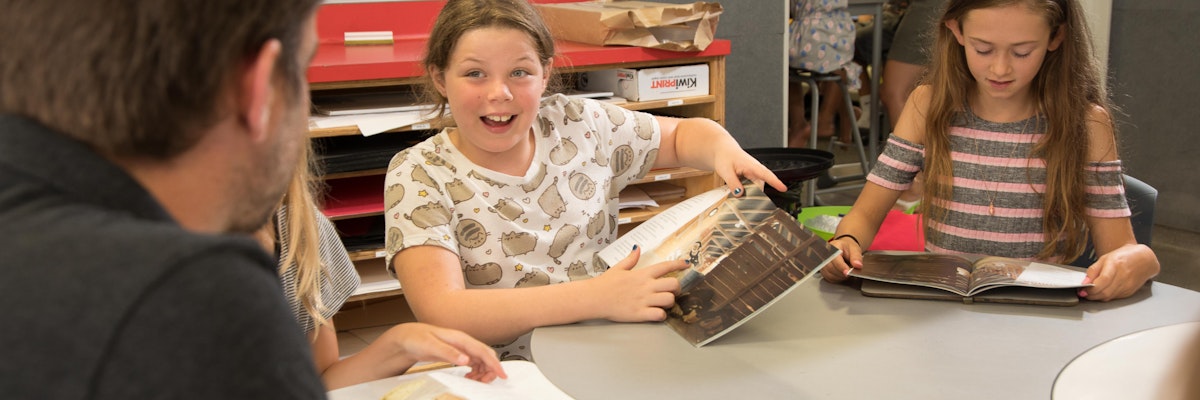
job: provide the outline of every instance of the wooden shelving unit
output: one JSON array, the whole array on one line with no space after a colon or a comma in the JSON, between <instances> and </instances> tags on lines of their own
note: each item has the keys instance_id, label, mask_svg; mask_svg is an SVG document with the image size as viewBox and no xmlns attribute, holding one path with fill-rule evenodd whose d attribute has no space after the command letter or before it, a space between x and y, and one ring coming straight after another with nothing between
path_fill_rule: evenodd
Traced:
<instances>
[{"instance_id":1,"label":"wooden shelving unit","mask_svg":"<svg viewBox=\"0 0 1200 400\"><path fill-rule=\"evenodd\" d=\"M437 1L325 4L318 12L319 48L307 75L314 96L327 91L386 89L415 86L421 83L419 62L429 30L442 4ZM557 43L559 55L554 62L555 73L566 74L613 68L635 68L698 64L709 65L710 95L620 104L624 108L680 117L703 117L725 124L725 58L730 52L730 41L718 39L703 52L675 52L637 47L617 47L595 46L565 41ZM362 170L336 173L325 176L330 189L325 212L334 222L362 218L378 218L383 212L382 176L386 171L380 167ZM653 170L637 183L666 182L685 187L685 197L690 197L715 187L716 180L711 172L685 168ZM359 268L365 286L378 288L377 281L392 279L382 271L383 243L377 248L351 251L351 258ZM393 46L346 46L341 43L342 33L346 31L392 30L397 40ZM652 208L622 211L618 219L622 232L675 203L668 202ZM312 128L308 131L313 139L362 136L356 126L329 128ZM397 283L396 288L353 295L348 303L400 296L402 292ZM380 135L421 135L430 133L429 123L388 130ZM375 178L380 182L371 189Z\"/></svg>"}]
</instances>

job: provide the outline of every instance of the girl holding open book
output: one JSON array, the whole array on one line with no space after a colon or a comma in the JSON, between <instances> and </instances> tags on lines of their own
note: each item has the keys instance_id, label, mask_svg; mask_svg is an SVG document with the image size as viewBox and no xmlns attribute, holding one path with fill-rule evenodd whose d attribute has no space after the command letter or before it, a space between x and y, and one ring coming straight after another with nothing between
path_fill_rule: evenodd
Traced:
<instances>
[{"instance_id":1,"label":"girl holding open book","mask_svg":"<svg viewBox=\"0 0 1200 400\"><path fill-rule=\"evenodd\" d=\"M1090 236L1100 257L1088 270L1085 282L1095 285L1081 290L1079 296L1102 301L1128 297L1160 271L1159 262L1150 247L1136 243L1125 197L1110 104L1090 47L1091 39L1078 0L950 0L937 26L930 76L911 94L898 123L859 198L837 229L832 244L844 251L843 257L821 271L826 280L843 281L852 268L861 268L863 250L869 246L886 213L920 170L926 174L921 210L927 238L926 248L935 252L987 254L1014 258L1069 262L1081 254Z\"/></svg>"},{"instance_id":2,"label":"girl holding open book","mask_svg":"<svg viewBox=\"0 0 1200 400\"><path fill-rule=\"evenodd\" d=\"M593 261L597 252L616 239L618 192L656 167L688 166L713 171L739 196L744 190L740 178L768 183L781 191L787 189L771 171L745 152L724 128L712 120L658 117L587 99L570 99L559 94L543 98L551 75L554 39L534 8L525 0L453 0L446 2L432 30L424 63L439 114L449 110L456 125L396 155L389 166L385 186L387 266L394 271L416 316L422 321L461 330L498 347L502 359L530 358L529 333L536 327L595 319L642 322L663 320L679 286L677 279L662 275L687 267L683 261L669 261L632 271L638 252L609 269Z\"/></svg>"}]
</instances>

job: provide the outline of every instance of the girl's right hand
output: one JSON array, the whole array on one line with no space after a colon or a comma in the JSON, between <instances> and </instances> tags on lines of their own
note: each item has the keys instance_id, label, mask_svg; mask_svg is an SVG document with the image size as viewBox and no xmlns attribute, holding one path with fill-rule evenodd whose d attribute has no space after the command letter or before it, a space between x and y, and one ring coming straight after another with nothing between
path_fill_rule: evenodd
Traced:
<instances>
[{"instance_id":1,"label":"girl's right hand","mask_svg":"<svg viewBox=\"0 0 1200 400\"><path fill-rule=\"evenodd\" d=\"M385 343L392 343L399 352L414 362L427 361L448 363L458 366L470 366L471 370L464 377L488 384L498 378L507 379L507 375L502 366L494 349L465 333L457 330L439 327L423 323L412 322L397 325L384 332Z\"/></svg>"},{"instance_id":2,"label":"girl's right hand","mask_svg":"<svg viewBox=\"0 0 1200 400\"><path fill-rule=\"evenodd\" d=\"M666 317L665 309L674 305L675 295L680 289L679 279L665 274L689 268L683 260L666 261L635 270L633 268L640 258L640 248L635 248L628 256L597 277L593 279L597 285L599 298L603 309L602 314L606 319L617 322L663 321Z\"/></svg>"},{"instance_id":3,"label":"girl's right hand","mask_svg":"<svg viewBox=\"0 0 1200 400\"><path fill-rule=\"evenodd\" d=\"M850 268L862 268L862 251L857 242L847 237L844 237L828 242L833 246L842 251L841 257L833 259L832 262L820 270L822 275L825 280L836 283L845 281L849 276Z\"/></svg>"}]
</instances>

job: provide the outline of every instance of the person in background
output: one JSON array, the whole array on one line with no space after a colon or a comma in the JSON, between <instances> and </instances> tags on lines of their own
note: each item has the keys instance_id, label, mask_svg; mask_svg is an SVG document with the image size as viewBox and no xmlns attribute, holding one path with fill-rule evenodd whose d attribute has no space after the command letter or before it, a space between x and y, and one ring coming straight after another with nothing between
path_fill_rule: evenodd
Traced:
<instances>
[{"instance_id":1,"label":"person in background","mask_svg":"<svg viewBox=\"0 0 1200 400\"><path fill-rule=\"evenodd\" d=\"M893 130L897 128L901 114L910 95L925 74L929 64L933 37L937 30L937 21L948 0L907 0L908 4L903 16L897 24L882 73L883 78L879 96L888 117L889 123ZM901 193L893 207L902 210L915 210L920 203L924 178L924 174L918 174L914 179L911 188Z\"/></svg>"},{"instance_id":2,"label":"person in background","mask_svg":"<svg viewBox=\"0 0 1200 400\"><path fill-rule=\"evenodd\" d=\"M1158 259L1149 247L1136 243L1125 198L1121 167L1112 118L1112 107L1090 47L1091 38L1077 0L951 0L939 22L929 83L916 88L857 201L838 227L831 243L844 253L821 273L828 281L844 281L851 269L862 266L862 251L869 246L887 211L919 170L927 175L921 208L926 234L926 248L935 252L983 254L1066 263L1080 256L1090 235L1100 257L1088 269L1084 283L1095 285L1078 291L1081 297L1102 301L1129 297L1160 271Z\"/></svg>"},{"instance_id":3,"label":"person in background","mask_svg":"<svg viewBox=\"0 0 1200 400\"><path fill-rule=\"evenodd\" d=\"M887 50L879 96L889 119L890 125L894 130L898 125L900 116L911 93L924 76L929 65L933 42L933 36L937 30L937 19L948 0L903 0L900 5L906 6L896 23L891 40L884 44Z\"/></svg>"},{"instance_id":4,"label":"person in background","mask_svg":"<svg viewBox=\"0 0 1200 400\"><path fill-rule=\"evenodd\" d=\"M789 67L819 73L836 73L843 79L851 78L849 85L850 90L857 90L861 67L852 62L854 51L855 23L847 10L847 0L791 0L792 21L789 27ZM838 139L842 144L851 143L852 129L857 129L856 116L848 115L843 103L843 94L835 82L820 82L817 133L819 137L832 137L839 126ZM789 82L788 103L789 137L789 147L808 148L813 128L805 116L805 97L800 82Z\"/></svg>"},{"instance_id":5,"label":"person in background","mask_svg":"<svg viewBox=\"0 0 1200 400\"><path fill-rule=\"evenodd\" d=\"M554 40L535 9L525 0L453 0L446 2L431 32L424 64L439 117L449 110L456 125L398 154L391 160L385 182L386 262L398 277L418 320L460 330L498 347L501 359L530 358L529 333L537 327L595 319L638 322L663 320L679 286L678 279L663 275L687 267L683 261L671 261L633 270L639 252L610 267L595 261L595 254L616 237L618 192L656 167L686 166L714 171L738 197L744 193L741 177L787 190L771 171L745 152L724 128L712 120L659 117L595 101L554 94L543 100L551 74Z\"/></svg>"},{"instance_id":6,"label":"person in background","mask_svg":"<svg viewBox=\"0 0 1200 400\"><path fill-rule=\"evenodd\" d=\"M334 324L332 318L360 283L358 274L334 226L320 211L317 205L318 183L310 149L302 153L297 169L272 220L258 231L257 237L266 249L277 255L282 286L292 312L311 345L316 366L328 390L402 374L418 361L438 361L458 365L469 365L472 369L465 377L485 382L507 377L493 349L461 332L421 323L403 323L390 328L366 347L353 355L341 358Z\"/></svg>"},{"instance_id":7,"label":"person in background","mask_svg":"<svg viewBox=\"0 0 1200 400\"><path fill-rule=\"evenodd\" d=\"M897 29L905 14L910 0L886 0L883 5L880 20L874 20L871 15L860 16L854 41L853 61L859 65L872 66L873 49L879 45L882 60L886 61ZM870 120L873 116L869 107L870 99L877 94L870 92L871 88L869 84L870 72L878 75L879 71L868 71L864 68L860 75L860 81L864 82L860 88L860 94L859 101L863 111L857 123L860 128L869 128ZM874 24L880 24L881 40L877 45L874 39Z\"/></svg>"},{"instance_id":8,"label":"person in background","mask_svg":"<svg viewBox=\"0 0 1200 400\"><path fill-rule=\"evenodd\" d=\"M187 1L0 1L0 173L0 301L9 308L0 335L6 349L0 372L0 391L6 398L79 399L169 398L174 399L315 399L325 396L308 347L289 314L272 260L249 235L265 224L287 186L307 137L308 93L305 72L316 48L315 12L319 1L235 0Z\"/></svg>"}]
</instances>

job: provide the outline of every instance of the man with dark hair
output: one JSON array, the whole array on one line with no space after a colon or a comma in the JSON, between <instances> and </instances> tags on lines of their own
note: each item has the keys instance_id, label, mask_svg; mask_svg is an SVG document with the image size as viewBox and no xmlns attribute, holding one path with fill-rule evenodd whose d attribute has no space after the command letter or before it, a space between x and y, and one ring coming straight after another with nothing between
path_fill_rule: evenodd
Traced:
<instances>
[{"instance_id":1,"label":"man with dark hair","mask_svg":"<svg viewBox=\"0 0 1200 400\"><path fill-rule=\"evenodd\" d=\"M286 307L272 260L247 234L264 225L280 199L307 138L308 91L304 73L316 47L315 14L318 0L208 0L204 1L0 0L0 183L0 299L11 315L0 326L0 341L6 345L0 368L0 392L7 398L320 398L324 391L314 369L309 347Z\"/></svg>"}]
</instances>

